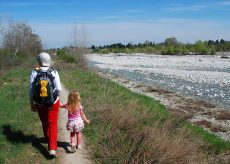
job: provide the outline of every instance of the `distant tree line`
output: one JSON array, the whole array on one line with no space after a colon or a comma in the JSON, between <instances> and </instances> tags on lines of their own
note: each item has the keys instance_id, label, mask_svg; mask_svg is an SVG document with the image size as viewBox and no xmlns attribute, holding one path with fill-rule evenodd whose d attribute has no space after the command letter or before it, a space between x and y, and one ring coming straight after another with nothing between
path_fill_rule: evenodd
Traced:
<instances>
[{"instance_id":1,"label":"distant tree line","mask_svg":"<svg viewBox=\"0 0 230 164\"><path fill-rule=\"evenodd\" d=\"M209 54L209 55L214 54L216 54L216 52L230 52L230 41L226 41L222 39L220 40L212 41L214 40L205 41L201 41L201 40L197 41L193 44L189 43L183 43L179 41L174 37L172 37L165 39L164 43L157 43L149 41L145 41L144 43L133 44L131 43L125 44L119 43L102 46L98 46L92 45L91 50L95 53L146 53L150 53L168 55L181 55L196 54L200 54L204 55Z\"/></svg>"}]
</instances>

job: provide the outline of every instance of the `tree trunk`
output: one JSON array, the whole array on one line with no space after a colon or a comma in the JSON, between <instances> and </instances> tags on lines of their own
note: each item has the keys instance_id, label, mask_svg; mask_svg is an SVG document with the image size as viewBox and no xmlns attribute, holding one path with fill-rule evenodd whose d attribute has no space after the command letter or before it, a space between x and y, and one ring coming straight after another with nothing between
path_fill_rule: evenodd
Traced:
<instances>
[{"instance_id":1,"label":"tree trunk","mask_svg":"<svg viewBox=\"0 0 230 164\"><path fill-rule=\"evenodd\" d=\"M19 47L17 47L15 51L14 55L12 59L12 63L13 62L17 54Z\"/></svg>"}]
</instances>

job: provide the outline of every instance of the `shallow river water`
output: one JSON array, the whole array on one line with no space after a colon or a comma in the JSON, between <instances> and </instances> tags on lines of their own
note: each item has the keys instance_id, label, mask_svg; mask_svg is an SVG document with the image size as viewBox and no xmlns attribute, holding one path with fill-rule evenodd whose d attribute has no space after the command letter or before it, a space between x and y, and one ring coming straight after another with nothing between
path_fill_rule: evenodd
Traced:
<instances>
[{"instance_id":1,"label":"shallow river water","mask_svg":"<svg viewBox=\"0 0 230 164\"><path fill-rule=\"evenodd\" d=\"M135 54L129 55L111 54L103 55L97 54L87 55L88 62L90 67L93 67L101 71L113 74L141 84L148 85L158 86L177 93L181 95L190 96L202 99L218 106L224 107L230 109L230 59L221 59L220 56L203 56L199 55L193 56L167 56L157 55Z\"/></svg>"}]
</instances>

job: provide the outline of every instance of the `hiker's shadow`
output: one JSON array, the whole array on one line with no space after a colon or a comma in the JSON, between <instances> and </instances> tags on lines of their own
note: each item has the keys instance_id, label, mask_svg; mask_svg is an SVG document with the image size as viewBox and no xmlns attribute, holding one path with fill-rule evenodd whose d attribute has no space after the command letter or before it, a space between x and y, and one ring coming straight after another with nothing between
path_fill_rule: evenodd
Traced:
<instances>
[{"instance_id":1,"label":"hiker's shadow","mask_svg":"<svg viewBox=\"0 0 230 164\"><path fill-rule=\"evenodd\" d=\"M47 159L53 159L49 155L46 147L41 144L43 143L47 143L46 139L44 137L42 138L38 138L34 135L26 135L20 130L17 131L13 129L11 125L2 125L1 130L2 128L2 134L6 136L6 139L10 142L14 144L21 143L25 144L27 143L31 143L33 147L34 147ZM70 153L70 152L67 147L68 147L69 144L66 142L58 142L58 146L63 148L66 152L66 153Z\"/></svg>"},{"instance_id":2,"label":"hiker's shadow","mask_svg":"<svg viewBox=\"0 0 230 164\"><path fill-rule=\"evenodd\" d=\"M66 142L57 141L58 148L59 147L60 147L64 149L66 153L72 153L68 148L69 144L70 143Z\"/></svg>"}]
</instances>

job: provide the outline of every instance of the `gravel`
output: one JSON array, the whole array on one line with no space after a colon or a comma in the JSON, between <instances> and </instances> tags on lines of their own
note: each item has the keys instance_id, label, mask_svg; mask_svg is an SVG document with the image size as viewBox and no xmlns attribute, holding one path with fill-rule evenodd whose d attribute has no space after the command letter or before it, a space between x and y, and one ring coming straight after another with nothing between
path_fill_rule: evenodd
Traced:
<instances>
[{"instance_id":1,"label":"gravel","mask_svg":"<svg viewBox=\"0 0 230 164\"><path fill-rule=\"evenodd\" d=\"M87 56L88 61L90 66L98 69L101 71L107 72L127 79L133 81L146 85L158 86L165 89L172 91L183 96L190 96L195 98L199 98L215 105L229 109L230 105L229 101L230 97L230 59L222 59L221 55L203 56L201 55L185 56L149 55L145 54L133 54L129 55L123 54L108 54L104 55L96 54L92 54Z\"/></svg>"}]
</instances>

